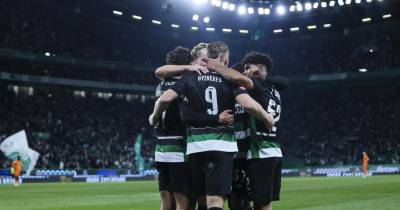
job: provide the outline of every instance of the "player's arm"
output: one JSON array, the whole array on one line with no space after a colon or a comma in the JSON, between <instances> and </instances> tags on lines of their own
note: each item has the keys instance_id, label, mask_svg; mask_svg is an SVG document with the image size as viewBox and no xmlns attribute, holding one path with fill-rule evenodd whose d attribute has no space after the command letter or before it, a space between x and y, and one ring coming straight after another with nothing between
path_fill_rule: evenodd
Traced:
<instances>
[{"instance_id":1,"label":"player's arm","mask_svg":"<svg viewBox=\"0 0 400 210\"><path fill-rule=\"evenodd\" d=\"M244 108L246 112L250 114L251 116L263 121L268 129L271 129L274 125L273 115L269 113L266 112L259 103L252 98L247 94L241 94L236 96L235 100Z\"/></svg>"},{"instance_id":2,"label":"player's arm","mask_svg":"<svg viewBox=\"0 0 400 210\"><path fill-rule=\"evenodd\" d=\"M206 66L209 68L214 70L220 74L226 79L234 83L239 86L241 86L247 89L247 90L251 90L253 87L253 81L248 77L243 75L237 71L226 67L222 65L218 62L214 60L210 59L206 59Z\"/></svg>"},{"instance_id":3,"label":"player's arm","mask_svg":"<svg viewBox=\"0 0 400 210\"><path fill-rule=\"evenodd\" d=\"M156 69L155 73L156 77L162 80L166 78L171 77L178 75L180 75L188 71L190 71L197 72L199 75L204 74L208 72L208 70L206 67L199 65L195 64L197 65L165 65L160 67Z\"/></svg>"},{"instance_id":4,"label":"player's arm","mask_svg":"<svg viewBox=\"0 0 400 210\"><path fill-rule=\"evenodd\" d=\"M156 124L157 118L158 120L162 113L162 112L166 110L172 101L178 98L180 96L173 90L170 89L163 93L163 94L156 102L154 108L153 113L150 115L149 120L150 125L153 126Z\"/></svg>"},{"instance_id":5,"label":"player's arm","mask_svg":"<svg viewBox=\"0 0 400 210\"><path fill-rule=\"evenodd\" d=\"M266 79L266 81L276 86L279 92L280 91L287 89L289 87L290 83L289 79L286 78L281 76L268 76Z\"/></svg>"},{"instance_id":6,"label":"player's arm","mask_svg":"<svg viewBox=\"0 0 400 210\"><path fill-rule=\"evenodd\" d=\"M232 110L226 110L218 115L210 115L202 113L192 111L188 105L183 103L180 107L182 121L187 124L189 124L195 126L205 126L203 125L216 126L222 124L228 125L233 124L234 120L234 116L232 112Z\"/></svg>"}]
</instances>

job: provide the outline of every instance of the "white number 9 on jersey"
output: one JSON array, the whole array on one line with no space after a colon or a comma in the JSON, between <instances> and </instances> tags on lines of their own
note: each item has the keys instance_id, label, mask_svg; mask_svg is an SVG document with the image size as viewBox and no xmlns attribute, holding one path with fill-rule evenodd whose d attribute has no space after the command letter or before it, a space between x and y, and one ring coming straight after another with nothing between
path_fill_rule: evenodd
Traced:
<instances>
[{"instance_id":1,"label":"white number 9 on jersey","mask_svg":"<svg viewBox=\"0 0 400 210\"><path fill-rule=\"evenodd\" d=\"M216 88L211 86L210 86L206 88L205 93L205 101L212 104L212 109L207 109L207 113L210 115L217 115L218 113L218 104Z\"/></svg>"}]
</instances>

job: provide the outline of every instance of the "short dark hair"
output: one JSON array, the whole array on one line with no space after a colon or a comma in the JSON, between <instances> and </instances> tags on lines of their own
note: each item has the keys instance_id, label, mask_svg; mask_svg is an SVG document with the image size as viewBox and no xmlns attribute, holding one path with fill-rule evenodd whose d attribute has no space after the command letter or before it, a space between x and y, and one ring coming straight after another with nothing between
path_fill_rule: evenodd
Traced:
<instances>
[{"instance_id":1,"label":"short dark hair","mask_svg":"<svg viewBox=\"0 0 400 210\"><path fill-rule=\"evenodd\" d=\"M273 61L270 56L270 55L259 52L252 51L252 52L246 54L242 60L242 63L247 64L261 64L266 66L268 72L272 71L273 65Z\"/></svg>"},{"instance_id":2,"label":"short dark hair","mask_svg":"<svg viewBox=\"0 0 400 210\"><path fill-rule=\"evenodd\" d=\"M229 53L229 48L227 44L221 41L215 41L217 42L212 42L208 44L207 49L208 57L212 59L216 59L222 54Z\"/></svg>"},{"instance_id":3,"label":"short dark hair","mask_svg":"<svg viewBox=\"0 0 400 210\"><path fill-rule=\"evenodd\" d=\"M191 54L191 50L187 48L180 46L179 46L167 53L166 58L166 64L173 65L188 65L191 63L192 59Z\"/></svg>"}]
</instances>

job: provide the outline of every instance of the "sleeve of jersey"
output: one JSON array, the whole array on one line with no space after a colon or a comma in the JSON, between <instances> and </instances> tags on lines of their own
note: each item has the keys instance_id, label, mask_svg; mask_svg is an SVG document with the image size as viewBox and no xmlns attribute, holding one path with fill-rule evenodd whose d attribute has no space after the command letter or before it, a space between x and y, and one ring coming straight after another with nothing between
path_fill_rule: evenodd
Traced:
<instances>
[{"instance_id":1,"label":"sleeve of jersey","mask_svg":"<svg viewBox=\"0 0 400 210\"><path fill-rule=\"evenodd\" d=\"M186 85L187 75L184 75L181 79L176 82L170 89L174 91L180 96L185 95Z\"/></svg>"},{"instance_id":2,"label":"sleeve of jersey","mask_svg":"<svg viewBox=\"0 0 400 210\"><path fill-rule=\"evenodd\" d=\"M253 87L252 91L256 92L258 93L263 91L262 89L262 85L259 79L255 78L251 78L251 79L253 83Z\"/></svg>"},{"instance_id":3,"label":"sleeve of jersey","mask_svg":"<svg viewBox=\"0 0 400 210\"><path fill-rule=\"evenodd\" d=\"M211 126L215 126L219 125L219 117L217 116L213 116L202 113L197 112L193 112L190 108L188 104L182 103L180 107L181 117L183 122L186 124L194 126L202 126L206 125Z\"/></svg>"},{"instance_id":4,"label":"sleeve of jersey","mask_svg":"<svg viewBox=\"0 0 400 210\"><path fill-rule=\"evenodd\" d=\"M244 94L248 94L247 90L243 87L238 87L234 88L232 92L235 99L238 95Z\"/></svg>"}]
</instances>

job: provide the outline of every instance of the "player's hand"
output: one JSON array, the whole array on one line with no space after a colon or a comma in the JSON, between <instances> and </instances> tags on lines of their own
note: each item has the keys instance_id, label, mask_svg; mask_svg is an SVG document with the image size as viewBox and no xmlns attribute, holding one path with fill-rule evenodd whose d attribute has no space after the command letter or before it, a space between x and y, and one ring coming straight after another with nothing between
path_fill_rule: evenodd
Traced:
<instances>
[{"instance_id":1,"label":"player's hand","mask_svg":"<svg viewBox=\"0 0 400 210\"><path fill-rule=\"evenodd\" d=\"M271 113L267 113L266 117L265 115L266 119L265 124L267 128L267 129L271 130L274 125L274 121L273 114Z\"/></svg>"},{"instance_id":2,"label":"player's hand","mask_svg":"<svg viewBox=\"0 0 400 210\"><path fill-rule=\"evenodd\" d=\"M157 124L157 122L153 114L150 115L148 121L149 119L149 124L152 126L156 126Z\"/></svg>"},{"instance_id":3,"label":"player's hand","mask_svg":"<svg viewBox=\"0 0 400 210\"><path fill-rule=\"evenodd\" d=\"M234 123L234 118L233 111L231 110L227 110L223 111L223 112L219 114L219 123L226 125L230 125Z\"/></svg>"},{"instance_id":4,"label":"player's hand","mask_svg":"<svg viewBox=\"0 0 400 210\"><path fill-rule=\"evenodd\" d=\"M194 64L196 65L189 65L187 68L188 71L196 72L200 75L208 73L209 71L206 67L198 64Z\"/></svg>"}]
</instances>

